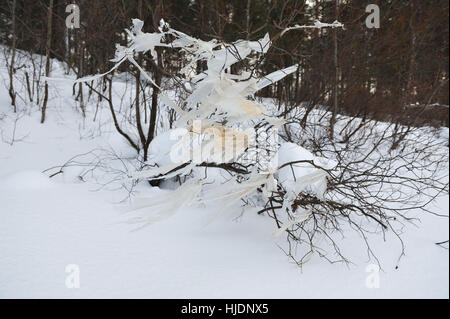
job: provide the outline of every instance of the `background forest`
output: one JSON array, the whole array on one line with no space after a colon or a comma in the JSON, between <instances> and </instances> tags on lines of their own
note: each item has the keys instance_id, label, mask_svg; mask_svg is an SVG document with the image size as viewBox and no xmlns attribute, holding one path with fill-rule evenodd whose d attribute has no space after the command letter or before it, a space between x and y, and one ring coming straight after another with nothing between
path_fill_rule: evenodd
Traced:
<instances>
[{"instance_id":1,"label":"background forest","mask_svg":"<svg viewBox=\"0 0 450 319\"><path fill-rule=\"evenodd\" d=\"M276 40L259 70L264 74L298 63L300 67L295 74L262 91L259 95L275 98L294 106L307 101L309 109L323 104L339 113L399 122L409 125L448 125L448 47L449 31L448 16L449 2L445 0L425 1L370 1L380 6L381 18L379 29L368 29L365 23L367 0L316 1L296 0L163 0L111 1L93 0L80 1L53 0L51 8L53 18L50 35L48 29L49 1L8 0L0 3L0 41L4 44L33 53L45 55L48 40L50 36L49 56L65 62L79 76L106 72L111 66L110 60L114 55L113 43L127 44L124 28L129 27L131 19L136 17L144 21L144 32L155 32L161 17L173 27L203 40L217 39L230 42L237 39L254 40L263 37L267 31L272 38L288 26L312 24L316 19L327 22L338 20L345 24L345 30L309 29L290 32ZM67 29L65 22L67 15L66 6L71 3L79 5L81 21L80 28ZM163 61L165 70L178 71L184 63L178 53L165 51ZM142 67L154 74L163 71L153 68L148 60ZM121 66L122 70L133 70L133 66ZM239 65L233 67L232 73L239 73ZM201 63L196 67L202 71ZM16 18L11 24L11 16Z\"/></svg>"}]
</instances>

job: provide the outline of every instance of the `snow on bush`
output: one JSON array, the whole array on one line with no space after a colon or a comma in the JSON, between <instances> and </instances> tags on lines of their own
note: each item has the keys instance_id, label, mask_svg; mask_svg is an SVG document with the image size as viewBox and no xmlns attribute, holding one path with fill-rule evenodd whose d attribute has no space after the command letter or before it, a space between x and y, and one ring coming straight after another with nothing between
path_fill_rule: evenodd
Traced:
<instances>
[{"instance_id":1,"label":"snow on bush","mask_svg":"<svg viewBox=\"0 0 450 319\"><path fill-rule=\"evenodd\" d=\"M155 168L134 174L133 178L165 179L177 176L190 175L195 182L182 185L173 195L177 200L162 206L167 215L172 214L185 205L191 203L200 192L203 177L193 175L193 168L197 166L220 167L233 173L233 178L199 201L228 200L224 208L262 188L265 197L277 190L277 181L274 174L278 171L278 166L264 167L264 173L256 165L257 157L250 161L241 161L245 152L265 146L259 143L255 135L254 127L258 125L272 127L272 132L285 121L271 116L266 108L254 100L254 93L278 81L297 70L297 64L259 78L245 71L240 74L232 74L227 71L232 65L247 58L250 65L269 50L271 43L268 33L259 41L249 41L239 40L231 44L219 43L216 39L206 42L189 36L172 28L162 20L159 29L159 33L142 33L143 22L133 18L133 28L128 33L131 39L129 47L117 45L116 56L112 61L117 63L113 70L125 60L128 60L138 68L150 82L156 85L152 79L136 62L132 55L138 52L148 52L155 57L155 47L178 48L192 59L180 72L188 74L194 63L204 59L207 63L207 71L193 77L191 84L192 91L184 101L184 110L165 93L161 92L161 100L176 109L180 116L175 124L177 128L169 131L153 140L150 146L150 159L147 163ZM326 173L318 167L310 167L307 174L297 171L292 178L286 178L286 169L281 168L279 174L290 193L286 198L286 208L294 195L310 185L310 191L322 197L326 188ZM146 203L149 213L148 218L138 219L146 225L158 219L154 217L155 210L161 211L161 199L149 199ZM306 152L295 152L295 160L312 160L311 154ZM273 163L273 159L277 157L276 149L271 151L269 163ZM141 209L144 205L138 205L133 209ZM318 27L336 26L324 24Z\"/></svg>"}]
</instances>

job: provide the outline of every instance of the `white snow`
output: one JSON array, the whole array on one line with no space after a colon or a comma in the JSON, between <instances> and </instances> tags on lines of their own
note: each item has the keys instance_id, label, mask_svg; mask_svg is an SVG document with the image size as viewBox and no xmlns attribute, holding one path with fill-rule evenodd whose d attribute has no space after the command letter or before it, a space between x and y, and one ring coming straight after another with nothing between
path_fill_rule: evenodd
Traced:
<instances>
[{"instance_id":1,"label":"white snow","mask_svg":"<svg viewBox=\"0 0 450 319\"><path fill-rule=\"evenodd\" d=\"M284 205L285 207L293 201L299 193L305 190L309 190L321 199L323 197L327 187L327 170L334 168L336 164L332 161L319 158L315 156L310 152L304 148L293 143L283 143L278 150L278 163L281 168L275 175L277 179L287 192L286 199Z\"/></svg>"},{"instance_id":2,"label":"white snow","mask_svg":"<svg viewBox=\"0 0 450 319\"><path fill-rule=\"evenodd\" d=\"M46 176L42 173L38 171L34 170L27 170L25 171L20 171L4 176L0 177L0 189L6 192L6 191L10 190L25 191L37 190L50 189L56 185Z\"/></svg>"},{"instance_id":3,"label":"white snow","mask_svg":"<svg viewBox=\"0 0 450 319\"><path fill-rule=\"evenodd\" d=\"M449 238L448 219L422 214L419 227L407 226L404 230L403 239L406 245L406 255L395 270L401 247L389 232L384 240L380 235L370 236L373 247L382 264L379 288L367 288L366 283L372 261L367 259L364 243L353 232L339 242L353 265L330 264L316 255L301 269L287 258L278 246L286 245L284 239L272 236L275 226L272 220L248 208L243 212L238 203L233 203L227 215L216 216L222 207L217 203L200 203L179 209L177 213L138 231L132 222L133 212L123 212L129 193L119 185L128 181L116 180L135 170L127 166L126 158L134 152L114 130L106 104L101 106L96 123L92 121L94 109L87 109L87 119L83 120L71 96L71 84L63 81L50 84L52 90L57 89L58 95L51 96L45 125L39 124L39 112L36 106L30 106L18 123L16 137L24 137L11 144L0 140L0 298L100 298L373 298L449 298L449 250L434 244ZM15 116L11 111L7 90L0 85L0 128L4 137L10 137ZM132 190L134 197L180 200L171 190L150 187L147 183L141 183ZM281 159L286 162L299 156L316 160L307 150L298 146L284 145ZM69 289L65 286L67 265L77 265L80 270L80 288ZM161 135L155 146L162 162L167 160L167 135ZM124 162L112 159L106 163L98 162L97 152L123 155ZM50 179L50 174L58 172L58 168L42 173L47 169L61 165L80 154L86 154L75 159L76 165L70 165ZM448 197L442 197L434 204L440 213L449 215ZM318 170L305 165L294 168L300 177ZM153 208L143 212L145 217L160 217L157 211ZM93 162L98 164L95 173L86 172ZM225 179L214 172L207 179ZM1 63L0 75L5 79L6 71Z\"/></svg>"}]
</instances>

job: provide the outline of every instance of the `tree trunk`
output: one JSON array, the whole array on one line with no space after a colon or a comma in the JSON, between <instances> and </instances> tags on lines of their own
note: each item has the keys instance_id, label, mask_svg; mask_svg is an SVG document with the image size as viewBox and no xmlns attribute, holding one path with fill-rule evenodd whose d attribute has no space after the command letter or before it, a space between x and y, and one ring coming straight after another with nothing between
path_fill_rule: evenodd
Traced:
<instances>
[{"instance_id":1,"label":"tree trunk","mask_svg":"<svg viewBox=\"0 0 450 319\"><path fill-rule=\"evenodd\" d=\"M332 114L330 122L330 139L334 139L334 127L336 119L336 115L338 110L338 91L339 77L338 54L337 28L335 28L334 31L334 35L333 39L334 43L334 62L335 74L333 96L334 94L333 109ZM335 9L336 15L335 17L337 22L339 18L339 0L336 0L336 7Z\"/></svg>"},{"instance_id":2,"label":"tree trunk","mask_svg":"<svg viewBox=\"0 0 450 319\"><path fill-rule=\"evenodd\" d=\"M13 79L15 71L14 66L15 62L16 46L16 0L14 0L12 6L12 34L13 38L12 43L12 52L10 65L9 70L9 81L10 79L9 88L9 94L11 98L11 104L13 107L15 112L17 111L16 102L16 93L14 90L14 86Z\"/></svg>"},{"instance_id":3,"label":"tree trunk","mask_svg":"<svg viewBox=\"0 0 450 319\"><path fill-rule=\"evenodd\" d=\"M139 69L137 69L135 75L135 114L136 124L141 143L144 149L146 148L146 139L142 126L141 120L140 99L140 87L141 89L140 80L140 73ZM138 18L142 20L142 0L138 0ZM142 66L142 54L138 52L137 63Z\"/></svg>"},{"instance_id":4,"label":"tree trunk","mask_svg":"<svg viewBox=\"0 0 450 319\"><path fill-rule=\"evenodd\" d=\"M47 32L46 53L46 64L45 69L46 77L48 77L50 72L50 52L51 48L52 30L52 24L53 0L50 0L50 3L48 9ZM46 111L48 99L48 84L49 83L45 82L44 96L44 100L42 108L41 120L41 124L45 122Z\"/></svg>"},{"instance_id":5,"label":"tree trunk","mask_svg":"<svg viewBox=\"0 0 450 319\"><path fill-rule=\"evenodd\" d=\"M152 106L150 116L149 130L147 136L147 141L144 150L144 161L148 160L147 159L148 153L148 148L155 135L157 115L159 89L153 85L152 100ZM155 68L155 82L157 86L161 86L162 76L161 71L158 70L158 68ZM162 57L160 49L157 49L157 63L158 67L162 67Z\"/></svg>"},{"instance_id":6,"label":"tree trunk","mask_svg":"<svg viewBox=\"0 0 450 319\"><path fill-rule=\"evenodd\" d=\"M251 18L250 14L251 0L247 0L246 17L246 31L247 35L246 36L246 40L250 40L250 24Z\"/></svg>"}]
</instances>

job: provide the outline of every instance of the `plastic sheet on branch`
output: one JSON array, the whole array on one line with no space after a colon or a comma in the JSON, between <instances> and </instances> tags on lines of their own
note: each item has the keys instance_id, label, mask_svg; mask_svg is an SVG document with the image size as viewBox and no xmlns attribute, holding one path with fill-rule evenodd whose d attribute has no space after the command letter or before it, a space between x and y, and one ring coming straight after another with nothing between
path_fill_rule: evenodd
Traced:
<instances>
[{"instance_id":1,"label":"plastic sheet on branch","mask_svg":"<svg viewBox=\"0 0 450 319\"><path fill-rule=\"evenodd\" d=\"M254 97L256 92L281 80L285 77L297 71L299 65L294 65L260 77L256 76L254 72L244 71L240 74L231 74L228 69L238 62L247 60L249 65L255 65L257 61L267 53L272 44L268 34L256 41L239 40L232 43L221 42L215 39L208 41L197 39L172 28L164 20L160 21L158 32L148 33L142 31L144 24L140 19L132 19L132 30L126 30L130 40L129 46L116 45L115 57L111 61L116 63L111 70L103 74L76 79L75 82L85 82L94 80L114 71L125 61L131 62L152 85L160 90L158 100L179 112L179 119L174 123L177 131L178 139L172 139L163 155L171 159L158 163L152 163L157 167L147 171L137 172L129 177L136 178L165 179L189 174L196 166L219 167L233 173L234 177L226 184L219 186L215 192L205 195L204 201L224 199L230 200L226 207L261 188L264 196L268 198L272 192L277 191L277 183L276 179L278 168L276 161L268 160L269 166L262 171L255 163L244 165L238 161L251 149L264 149L272 146L259 145L259 140L254 138L245 130L256 126L267 127L277 134L277 127L284 124L284 120L271 115L263 104L257 102ZM192 91L183 102L184 108L179 107L134 59L135 54L148 52L156 65L157 48L163 48L182 51L190 62L180 70L180 79L189 82ZM147 208L149 212L168 210L166 216L173 214L181 207L191 203L200 192L202 180L197 178L195 183L184 184L176 192L175 201L163 198L158 200L148 199L133 209ZM294 182L294 186L285 186L293 191L300 191L310 185L318 183L326 183L326 172L318 168L313 168L313 172L294 178L303 179L300 184ZM337 22L326 24L316 22L314 26L295 26L287 29L282 33L303 27L322 28L329 27L334 28L342 25ZM146 225L161 219L150 212L149 216L133 220ZM174 160L174 150L178 147L188 151L193 157L185 156L178 160ZM199 75L194 74L194 65L200 61L206 61L207 69ZM268 150L272 159L277 158L276 150ZM154 148L158 141L158 136L150 145L150 149ZM201 129L195 129L195 123L201 123ZM185 129L181 135L179 129Z\"/></svg>"}]
</instances>

